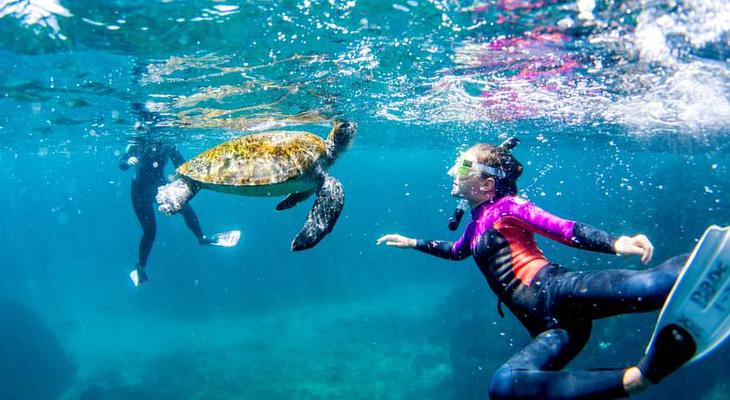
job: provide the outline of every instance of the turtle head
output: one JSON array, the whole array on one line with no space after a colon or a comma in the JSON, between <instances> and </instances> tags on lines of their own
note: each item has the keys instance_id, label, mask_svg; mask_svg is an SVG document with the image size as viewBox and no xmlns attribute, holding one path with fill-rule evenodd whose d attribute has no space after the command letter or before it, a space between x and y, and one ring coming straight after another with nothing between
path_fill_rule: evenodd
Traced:
<instances>
[{"instance_id":1,"label":"turtle head","mask_svg":"<svg viewBox=\"0 0 730 400\"><path fill-rule=\"evenodd\" d=\"M357 127L356 123L349 121L336 121L333 128L327 139L330 143L329 150L333 158L344 152L350 148L356 135Z\"/></svg>"}]
</instances>

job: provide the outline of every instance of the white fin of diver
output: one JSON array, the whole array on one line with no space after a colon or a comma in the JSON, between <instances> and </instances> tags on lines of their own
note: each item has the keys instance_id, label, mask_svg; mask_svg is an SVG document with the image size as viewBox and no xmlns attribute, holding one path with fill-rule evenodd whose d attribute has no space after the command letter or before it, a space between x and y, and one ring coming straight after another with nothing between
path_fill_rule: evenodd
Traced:
<instances>
[{"instance_id":1,"label":"white fin of diver","mask_svg":"<svg viewBox=\"0 0 730 400\"><path fill-rule=\"evenodd\" d=\"M663 307L647 351L652 347L659 331L668 324L676 324L687 330L695 341L697 350L690 362L701 358L720 345L730 334L730 226L722 228L713 225L708 227L687 261Z\"/></svg>"},{"instance_id":2,"label":"white fin of diver","mask_svg":"<svg viewBox=\"0 0 730 400\"><path fill-rule=\"evenodd\" d=\"M210 244L212 245L224 247L231 247L236 246L239 240L241 235L241 231L237 230L231 230L233 231L222 232L214 235L210 238L213 240Z\"/></svg>"},{"instance_id":3,"label":"white fin of diver","mask_svg":"<svg viewBox=\"0 0 730 400\"><path fill-rule=\"evenodd\" d=\"M139 287L139 279L137 270L135 269L130 272L129 276L133 283L135 287Z\"/></svg>"}]
</instances>

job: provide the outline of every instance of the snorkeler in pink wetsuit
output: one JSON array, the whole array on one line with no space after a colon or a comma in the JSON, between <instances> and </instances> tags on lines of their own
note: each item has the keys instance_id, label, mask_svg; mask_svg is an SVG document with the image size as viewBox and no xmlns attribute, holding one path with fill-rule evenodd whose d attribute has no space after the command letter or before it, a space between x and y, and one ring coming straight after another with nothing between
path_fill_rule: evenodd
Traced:
<instances>
[{"instance_id":1,"label":"snorkeler in pink wetsuit","mask_svg":"<svg viewBox=\"0 0 730 400\"><path fill-rule=\"evenodd\" d=\"M642 262L647 263L652 259L653 247L644 235L617 237L583 223L560 218L539 208L527 200L516 196L516 182L522 172L522 165L511 155L511 150L519 141L511 138L500 146L481 144L475 145L460 157L449 173L455 178L452 194L468 201L472 209L472 219L458 241L417 240L396 234L382 236L377 243L400 248L412 248L444 259L461 260L471 256L502 303L506 305L527 329L533 338L532 342L495 372L490 387L490 397L494 399L612 399L625 397L658 382L687 361L692 353L683 350L684 338L672 331L665 332L657 351L644 357L638 365L629 368L575 371L562 370L581 350L589 339L593 320L625 313L658 310L664 302L686 260L686 256L677 256L654 268L642 271L619 269L592 271L574 271L550 262L538 247L534 239L536 233L575 248L610 254L640 255Z\"/></svg>"}]
</instances>

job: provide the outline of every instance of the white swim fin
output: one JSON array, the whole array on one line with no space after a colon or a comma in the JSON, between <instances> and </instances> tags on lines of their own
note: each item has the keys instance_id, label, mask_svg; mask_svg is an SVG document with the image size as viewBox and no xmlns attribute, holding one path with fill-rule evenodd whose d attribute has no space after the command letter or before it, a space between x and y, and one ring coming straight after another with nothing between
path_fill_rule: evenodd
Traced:
<instances>
[{"instance_id":1,"label":"white swim fin","mask_svg":"<svg viewBox=\"0 0 730 400\"><path fill-rule=\"evenodd\" d=\"M135 265L133 270L128 274L131 280L135 287L139 287L143 283L147 281L148 279L145 268L138 265Z\"/></svg>"},{"instance_id":2,"label":"white swim fin","mask_svg":"<svg viewBox=\"0 0 730 400\"><path fill-rule=\"evenodd\" d=\"M130 272L129 276L133 283L135 287L139 287L140 281L139 283L138 271L135 269Z\"/></svg>"},{"instance_id":3,"label":"white swim fin","mask_svg":"<svg viewBox=\"0 0 730 400\"><path fill-rule=\"evenodd\" d=\"M232 247L236 246L240 238L241 234L240 230L233 230L231 231L223 232L213 235L209 244L217 246L226 247Z\"/></svg>"},{"instance_id":4,"label":"white swim fin","mask_svg":"<svg viewBox=\"0 0 730 400\"><path fill-rule=\"evenodd\" d=\"M678 326L686 330L694 341L696 348L689 362L700 359L719 346L730 334L730 227L721 228L714 225L708 228L691 254L667 299L661 312L651 341L646 351L647 355L657 341L657 337L665 326Z\"/></svg>"}]
</instances>

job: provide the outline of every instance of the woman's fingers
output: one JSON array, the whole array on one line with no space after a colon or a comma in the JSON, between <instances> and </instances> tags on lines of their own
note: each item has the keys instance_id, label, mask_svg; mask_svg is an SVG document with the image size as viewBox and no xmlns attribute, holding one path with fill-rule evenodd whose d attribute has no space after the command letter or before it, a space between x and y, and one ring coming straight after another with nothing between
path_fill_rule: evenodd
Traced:
<instances>
[{"instance_id":1,"label":"woman's fingers","mask_svg":"<svg viewBox=\"0 0 730 400\"><path fill-rule=\"evenodd\" d=\"M653 246L649 240L645 235L635 235L631 240L631 245L633 253L641 256L641 262L644 264L648 264L652 258L654 249Z\"/></svg>"},{"instance_id":2,"label":"woman's fingers","mask_svg":"<svg viewBox=\"0 0 730 400\"><path fill-rule=\"evenodd\" d=\"M384 242L392 242L394 238L397 235L393 234L387 234L377 239L376 244L379 245L383 243Z\"/></svg>"},{"instance_id":3,"label":"woman's fingers","mask_svg":"<svg viewBox=\"0 0 730 400\"><path fill-rule=\"evenodd\" d=\"M376 244L379 245L384 243L386 246L402 248L415 247L415 240L403 236L398 234L387 234L376 240Z\"/></svg>"},{"instance_id":4,"label":"woman's fingers","mask_svg":"<svg viewBox=\"0 0 730 400\"><path fill-rule=\"evenodd\" d=\"M644 264L648 264L653 256L654 247L649 240L645 235L637 235L636 239L637 239L638 244L642 249L642 255L641 260Z\"/></svg>"},{"instance_id":5,"label":"woman's fingers","mask_svg":"<svg viewBox=\"0 0 730 400\"><path fill-rule=\"evenodd\" d=\"M401 241L401 236L397 234L387 234L378 239L376 242L377 245L384 243L388 246L397 246Z\"/></svg>"}]
</instances>

